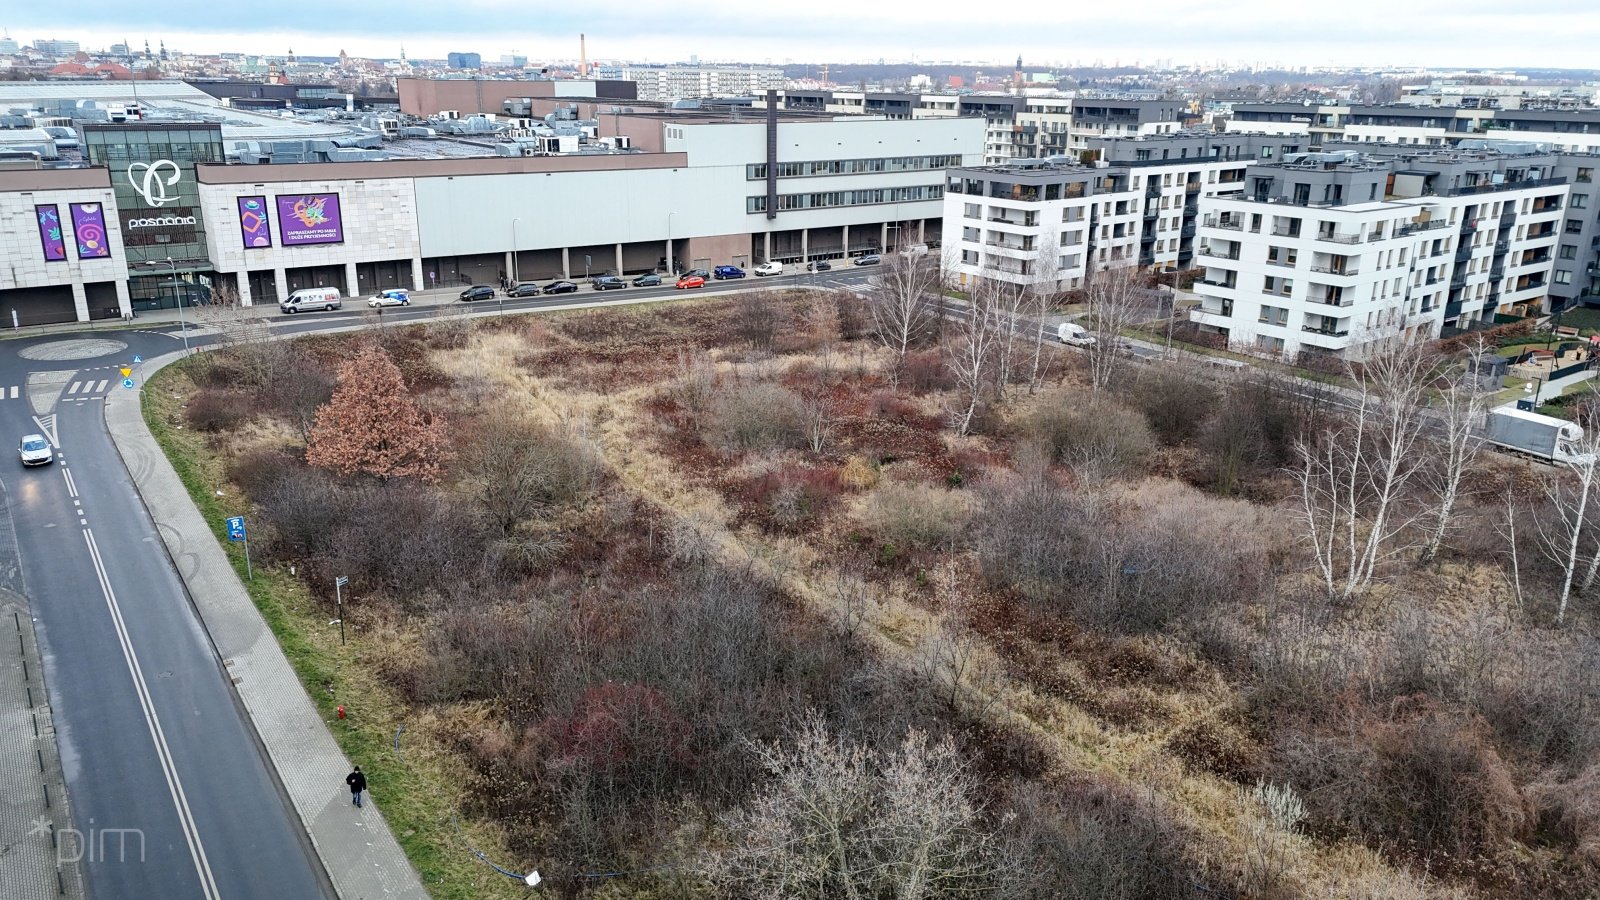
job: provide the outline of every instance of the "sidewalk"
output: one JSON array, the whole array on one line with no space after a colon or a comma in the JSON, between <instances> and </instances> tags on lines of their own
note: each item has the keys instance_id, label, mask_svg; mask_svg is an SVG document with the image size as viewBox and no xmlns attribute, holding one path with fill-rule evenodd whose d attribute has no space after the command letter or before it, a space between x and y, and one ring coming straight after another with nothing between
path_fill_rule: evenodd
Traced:
<instances>
[{"instance_id":1,"label":"sidewalk","mask_svg":"<svg viewBox=\"0 0 1600 900\"><path fill-rule=\"evenodd\" d=\"M427 898L427 892L371 798L363 810L352 807L342 780L351 768L214 537L143 421L137 391L112 391L104 407L108 429L221 658L226 662L240 699L339 896L345 900L380 898ZM145 362L147 376L182 357L179 352Z\"/></svg>"},{"instance_id":2,"label":"sidewalk","mask_svg":"<svg viewBox=\"0 0 1600 900\"><path fill-rule=\"evenodd\" d=\"M83 839L72 827L50 709L46 702L42 667L26 599L0 586L0 897L30 900L63 897L75 900L84 896L78 861L83 852Z\"/></svg>"}]
</instances>

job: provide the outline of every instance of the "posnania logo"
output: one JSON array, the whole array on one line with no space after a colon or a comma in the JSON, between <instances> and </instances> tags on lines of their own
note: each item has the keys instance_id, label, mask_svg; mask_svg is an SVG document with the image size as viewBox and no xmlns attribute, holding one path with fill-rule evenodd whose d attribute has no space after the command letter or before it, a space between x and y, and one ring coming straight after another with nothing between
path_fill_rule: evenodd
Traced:
<instances>
[{"instance_id":1,"label":"posnania logo","mask_svg":"<svg viewBox=\"0 0 1600 900\"><path fill-rule=\"evenodd\" d=\"M181 171L175 162L165 159L160 159L150 163L133 163L127 167L127 180L131 187L142 196L147 204L153 206L161 206L179 199L176 194L169 194L167 189L177 184L181 177ZM170 176L162 176L162 171L170 171Z\"/></svg>"},{"instance_id":2,"label":"posnania logo","mask_svg":"<svg viewBox=\"0 0 1600 900\"><path fill-rule=\"evenodd\" d=\"M196 218L192 216L166 216L151 218L132 218L127 220L126 227L130 230L161 227L192 226L197 224Z\"/></svg>"}]
</instances>

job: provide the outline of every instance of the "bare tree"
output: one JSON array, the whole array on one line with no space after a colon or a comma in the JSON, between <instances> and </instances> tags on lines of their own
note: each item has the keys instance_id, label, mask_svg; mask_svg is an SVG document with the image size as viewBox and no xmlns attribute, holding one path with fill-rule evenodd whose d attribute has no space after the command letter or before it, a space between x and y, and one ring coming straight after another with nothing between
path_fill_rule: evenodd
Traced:
<instances>
[{"instance_id":1,"label":"bare tree","mask_svg":"<svg viewBox=\"0 0 1600 900\"><path fill-rule=\"evenodd\" d=\"M994 319L992 329L995 335L993 377L993 391L997 400L1003 400L1021 361L1019 354L1026 351L1022 343L1029 340L1028 328L1022 319L1027 305L1028 292L1025 287L1007 282L997 282L992 300L983 311Z\"/></svg>"},{"instance_id":2,"label":"bare tree","mask_svg":"<svg viewBox=\"0 0 1600 900\"><path fill-rule=\"evenodd\" d=\"M931 338L937 330L937 306L933 299L943 291L938 281L940 271L926 256L900 253L887 258L878 272L868 297L868 307L873 336L895 357L890 379L897 385L907 353Z\"/></svg>"},{"instance_id":3,"label":"bare tree","mask_svg":"<svg viewBox=\"0 0 1600 900\"><path fill-rule=\"evenodd\" d=\"M1554 517L1535 517L1546 556L1562 569L1562 584L1558 599L1557 622L1562 625L1573 589L1573 585L1580 563L1580 548L1586 536L1593 517L1590 507L1600 472L1600 445L1594 429L1589 429L1573 455L1559 463L1565 471L1550 480L1546 488L1546 494ZM1593 562L1588 577L1592 579ZM1553 518L1553 522L1546 523L1546 518Z\"/></svg>"},{"instance_id":4,"label":"bare tree","mask_svg":"<svg viewBox=\"0 0 1600 900\"><path fill-rule=\"evenodd\" d=\"M1480 387L1483 363L1492 353L1486 340L1480 337L1466 353L1463 372L1454 375L1433 408L1439 455L1437 467L1428 472L1435 497L1434 520L1420 556L1420 562L1426 564L1435 558L1452 523L1460 497L1464 478L1484 444L1484 419L1493 395Z\"/></svg>"},{"instance_id":5,"label":"bare tree","mask_svg":"<svg viewBox=\"0 0 1600 900\"><path fill-rule=\"evenodd\" d=\"M997 327L1002 320L994 311L1001 301L999 283L995 278L980 277L972 286L967 307L955 325L956 333L946 346L947 363L955 379L961 406L952 414L952 424L959 435L968 435L980 406L990 397L994 359L998 340Z\"/></svg>"},{"instance_id":6,"label":"bare tree","mask_svg":"<svg viewBox=\"0 0 1600 900\"><path fill-rule=\"evenodd\" d=\"M1090 272L1087 288L1087 311L1083 321L1084 326L1096 339L1086 348L1089 359L1092 391L1098 392L1110 385L1120 370L1123 361L1120 352L1123 331L1138 323L1143 313L1141 280L1136 267L1120 267Z\"/></svg>"},{"instance_id":7,"label":"bare tree","mask_svg":"<svg viewBox=\"0 0 1600 900\"><path fill-rule=\"evenodd\" d=\"M1424 463L1419 448L1423 433L1426 391L1431 379L1433 358L1411 341L1395 338L1376 342L1359 368L1349 368L1358 388L1345 396L1351 410L1343 423L1296 444L1297 466L1293 473L1300 489L1299 517L1329 596L1346 599L1369 586L1380 564L1401 550L1396 541L1414 520L1400 509L1408 485Z\"/></svg>"},{"instance_id":8,"label":"bare tree","mask_svg":"<svg viewBox=\"0 0 1600 900\"><path fill-rule=\"evenodd\" d=\"M807 444L813 453L821 453L831 435L834 417L832 400L825 391L818 389L801 398L802 424Z\"/></svg>"},{"instance_id":9,"label":"bare tree","mask_svg":"<svg viewBox=\"0 0 1600 900\"><path fill-rule=\"evenodd\" d=\"M1036 251L1032 276L1023 310L1032 337L1029 382L1029 394L1039 391L1048 377L1053 354L1046 352L1047 328L1046 320L1055 306L1060 290L1060 264L1059 249L1053 233L1043 238Z\"/></svg>"},{"instance_id":10,"label":"bare tree","mask_svg":"<svg viewBox=\"0 0 1600 900\"><path fill-rule=\"evenodd\" d=\"M792 736L790 747L768 746L756 749L770 780L747 807L723 819L732 845L705 858L705 872L725 896L785 897L794 900L866 900L887 896L901 900L996 896L1009 879L998 837L984 827L982 806L975 800L981 785L949 739L934 741L912 729L896 750L880 751L832 736L820 718L812 714Z\"/></svg>"}]
</instances>

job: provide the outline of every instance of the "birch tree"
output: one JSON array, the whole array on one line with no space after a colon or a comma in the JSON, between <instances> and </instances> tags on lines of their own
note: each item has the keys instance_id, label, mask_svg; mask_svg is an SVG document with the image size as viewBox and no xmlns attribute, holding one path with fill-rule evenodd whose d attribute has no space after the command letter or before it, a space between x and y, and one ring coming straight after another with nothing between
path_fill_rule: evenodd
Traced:
<instances>
[{"instance_id":1,"label":"birch tree","mask_svg":"<svg viewBox=\"0 0 1600 900\"><path fill-rule=\"evenodd\" d=\"M998 283L995 279L981 277L972 286L968 307L955 323L955 333L946 345L946 359L959 391L959 407L952 415L951 423L959 435L965 436L969 433L979 407L990 395L993 364L998 340L997 325L1001 320L994 311L1000 301Z\"/></svg>"},{"instance_id":2,"label":"birch tree","mask_svg":"<svg viewBox=\"0 0 1600 900\"><path fill-rule=\"evenodd\" d=\"M1039 390L1047 379L1053 355L1045 350L1047 335L1047 320L1059 295L1060 265L1059 248L1053 234L1044 237L1036 252L1032 277L1023 310L1032 339L1030 356L1029 387L1030 394Z\"/></svg>"},{"instance_id":3,"label":"birch tree","mask_svg":"<svg viewBox=\"0 0 1600 900\"><path fill-rule=\"evenodd\" d=\"M1420 563L1427 564L1435 558L1453 522L1462 491L1463 480L1484 444L1483 429L1493 393L1479 389L1482 363L1493 353L1481 336L1466 353L1463 371L1453 377L1433 407L1439 454L1436 468L1430 473L1435 500L1432 525L1420 556Z\"/></svg>"},{"instance_id":4,"label":"birch tree","mask_svg":"<svg viewBox=\"0 0 1600 900\"><path fill-rule=\"evenodd\" d=\"M897 385L908 352L931 338L937 329L938 307L933 298L943 290L939 280L939 268L925 257L899 253L884 259L868 297L868 306L874 338L894 356L891 381Z\"/></svg>"},{"instance_id":5,"label":"birch tree","mask_svg":"<svg viewBox=\"0 0 1600 900\"><path fill-rule=\"evenodd\" d=\"M1091 271L1087 287L1087 311L1082 324L1096 339L1086 347L1089 360L1092 390L1097 393L1109 385L1121 369L1123 360L1119 352L1124 330L1138 323L1142 313L1140 276L1135 266Z\"/></svg>"},{"instance_id":6,"label":"birch tree","mask_svg":"<svg viewBox=\"0 0 1600 900\"><path fill-rule=\"evenodd\" d=\"M1546 556L1562 569L1562 578L1557 607L1557 623L1563 625L1581 560L1581 547L1589 533L1593 512L1591 508L1600 470L1600 442L1595 429L1591 428L1569 458L1559 463L1564 471L1548 481L1546 495L1555 516L1535 518ZM1599 552L1589 560L1586 582L1592 581Z\"/></svg>"},{"instance_id":7,"label":"birch tree","mask_svg":"<svg viewBox=\"0 0 1600 900\"><path fill-rule=\"evenodd\" d=\"M1408 487L1421 468L1426 390L1431 379L1431 357L1410 341L1395 339L1377 343L1359 368L1349 369L1358 386L1343 395L1348 411L1343 423L1296 443L1294 476L1300 493L1298 513L1319 574L1331 598L1347 599L1369 586L1381 564L1403 550L1398 541L1417 517L1404 509Z\"/></svg>"}]
</instances>

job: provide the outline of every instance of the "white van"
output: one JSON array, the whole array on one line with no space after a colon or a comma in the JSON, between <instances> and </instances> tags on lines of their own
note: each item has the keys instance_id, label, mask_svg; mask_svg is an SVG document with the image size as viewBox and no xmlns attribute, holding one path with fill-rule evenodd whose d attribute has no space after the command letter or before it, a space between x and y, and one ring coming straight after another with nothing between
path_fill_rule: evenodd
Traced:
<instances>
[{"instance_id":1,"label":"white van","mask_svg":"<svg viewBox=\"0 0 1600 900\"><path fill-rule=\"evenodd\" d=\"M297 312L316 310L339 310L343 304L340 289L332 287L319 287L295 291L285 300L280 303L280 311L290 314Z\"/></svg>"},{"instance_id":2,"label":"white van","mask_svg":"<svg viewBox=\"0 0 1600 900\"><path fill-rule=\"evenodd\" d=\"M1059 324L1057 332L1059 340L1067 344L1079 346L1088 346L1096 343L1096 338L1081 326L1075 323L1065 322Z\"/></svg>"}]
</instances>

